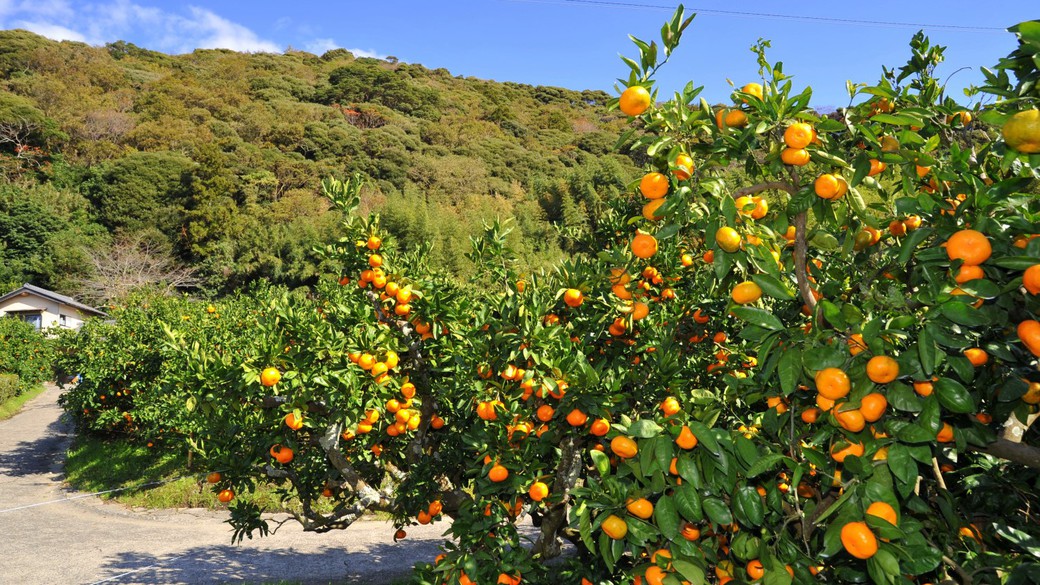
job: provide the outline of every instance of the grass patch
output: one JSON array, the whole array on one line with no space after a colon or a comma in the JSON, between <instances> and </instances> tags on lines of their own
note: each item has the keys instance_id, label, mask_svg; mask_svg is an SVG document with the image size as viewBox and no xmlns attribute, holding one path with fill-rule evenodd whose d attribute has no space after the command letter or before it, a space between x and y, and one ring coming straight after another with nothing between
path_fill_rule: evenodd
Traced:
<instances>
[{"instance_id":1,"label":"grass patch","mask_svg":"<svg viewBox=\"0 0 1040 585\"><path fill-rule=\"evenodd\" d=\"M118 489L124 490L101 496L129 506L149 508L195 508L222 509L227 506L218 502L211 485L205 483L205 473L188 471L186 454L159 450L117 439L107 439L81 435L75 441L68 453L65 466L66 480L77 490L92 493ZM279 501L275 484L259 485L253 493L236 495L236 499L253 502L270 512L290 511L298 505L291 501L284 505Z\"/></svg>"},{"instance_id":2,"label":"grass patch","mask_svg":"<svg viewBox=\"0 0 1040 585\"><path fill-rule=\"evenodd\" d=\"M19 412L25 403L40 395L44 390L43 385L37 385L28 391L22 394L9 399L0 404L0 421L5 420L10 418Z\"/></svg>"}]
</instances>

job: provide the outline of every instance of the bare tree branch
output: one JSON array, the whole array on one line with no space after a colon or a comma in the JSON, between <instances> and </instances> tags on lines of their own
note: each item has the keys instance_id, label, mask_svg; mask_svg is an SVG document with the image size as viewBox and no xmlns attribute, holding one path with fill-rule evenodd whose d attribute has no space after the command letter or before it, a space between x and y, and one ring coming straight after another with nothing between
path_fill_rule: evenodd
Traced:
<instances>
[{"instance_id":1,"label":"bare tree branch","mask_svg":"<svg viewBox=\"0 0 1040 585\"><path fill-rule=\"evenodd\" d=\"M155 244L140 236L130 236L116 241L108 251L90 251L89 256L93 274L88 277L77 279L80 298L99 303L125 298L134 291L146 287L158 288L169 293L179 289L195 287L198 283L192 268L181 265Z\"/></svg>"}]
</instances>

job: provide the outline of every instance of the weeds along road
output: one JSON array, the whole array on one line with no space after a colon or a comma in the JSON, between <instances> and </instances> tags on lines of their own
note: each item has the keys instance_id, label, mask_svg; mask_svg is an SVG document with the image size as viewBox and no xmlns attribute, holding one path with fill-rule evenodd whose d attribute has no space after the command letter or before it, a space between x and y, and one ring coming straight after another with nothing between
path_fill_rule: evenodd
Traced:
<instances>
[{"instance_id":1,"label":"weeds along road","mask_svg":"<svg viewBox=\"0 0 1040 585\"><path fill-rule=\"evenodd\" d=\"M394 545L391 524L381 521L362 521L346 530L322 535L303 532L295 522L288 522L273 535L232 545L230 526L224 523L227 513L203 510L166 510L136 511L92 497L48 503L84 495L63 487L61 462L72 438L72 427L66 423L56 402L61 390L49 384L45 392L27 404L21 413L0 424L0 557L3 561L3 582L35 584L140 583L214 583L233 582L262 583L283 580L307 583L359 583L378 585L406 575L415 562L434 558L446 524L410 527L408 539Z\"/></svg>"}]
</instances>

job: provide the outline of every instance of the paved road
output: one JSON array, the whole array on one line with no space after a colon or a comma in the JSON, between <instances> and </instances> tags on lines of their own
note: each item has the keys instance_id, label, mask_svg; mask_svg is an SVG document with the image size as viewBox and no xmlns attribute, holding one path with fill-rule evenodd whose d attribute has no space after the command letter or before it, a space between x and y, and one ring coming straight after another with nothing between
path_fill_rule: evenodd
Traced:
<instances>
[{"instance_id":1,"label":"paved road","mask_svg":"<svg viewBox=\"0 0 1040 585\"><path fill-rule=\"evenodd\" d=\"M89 497L40 505L54 500L64 500L81 495L62 486L61 464L72 434L56 402L60 390L50 385L45 392L31 402L16 416L0 424L0 582L32 584L157 583L293 582L379 585L406 575L414 563L435 557L446 523L409 529L409 539L393 544L391 524L380 521L362 521L346 530L322 535L303 532L296 523L286 523L276 534L232 546L230 527L223 522L227 513L195 510L132 511L120 505Z\"/></svg>"}]
</instances>

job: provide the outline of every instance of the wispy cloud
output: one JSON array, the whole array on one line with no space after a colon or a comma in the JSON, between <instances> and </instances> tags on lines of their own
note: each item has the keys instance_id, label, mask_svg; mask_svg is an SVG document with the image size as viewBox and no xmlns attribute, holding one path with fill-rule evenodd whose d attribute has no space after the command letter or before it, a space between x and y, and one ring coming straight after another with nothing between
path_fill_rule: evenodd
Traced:
<instances>
[{"instance_id":1,"label":"wispy cloud","mask_svg":"<svg viewBox=\"0 0 1040 585\"><path fill-rule=\"evenodd\" d=\"M0 28L25 28L43 36L60 40L72 40L101 44L124 38L133 31L137 37L144 30L148 36L139 43L153 49L174 53L189 52L196 48L223 48L240 51L281 53L282 48L277 44L261 37L247 27L227 19L206 8L190 6L181 14L141 5L128 0L116 0L73 5L63 0L0 0Z\"/></svg>"},{"instance_id":2,"label":"wispy cloud","mask_svg":"<svg viewBox=\"0 0 1040 585\"><path fill-rule=\"evenodd\" d=\"M348 48L347 50L352 53L356 57L364 57L380 59L384 59L388 56L380 53L373 49L370 49Z\"/></svg>"}]
</instances>

